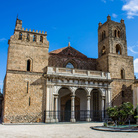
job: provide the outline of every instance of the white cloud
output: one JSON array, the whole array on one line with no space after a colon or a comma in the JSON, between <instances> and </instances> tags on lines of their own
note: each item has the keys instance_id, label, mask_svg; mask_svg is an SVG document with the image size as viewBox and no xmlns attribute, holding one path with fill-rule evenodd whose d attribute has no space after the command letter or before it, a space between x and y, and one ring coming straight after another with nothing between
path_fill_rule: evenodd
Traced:
<instances>
[{"instance_id":1,"label":"white cloud","mask_svg":"<svg viewBox=\"0 0 138 138\"><path fill-rule=\"evenodd\" d=\"M115 0L100 0L105 3L108 1L112 1L113 2Z\"/></svg>"},{"instance_id":2,"label":"white cloud","mask_svg":"<svg viewBox=\"0 0 138 138\"><path fill-rule=\"evenodd\" d=\"M0 80L0 86L3 86L3 82L4 81Z\"/></svg>"},{"instance_id":3,"label":"white cloud","mask_svg":"<svg viewBox=\"0 0 138 138\"><path fill-rule=\"evenodd\" d=\"M100 0L105 3L106 3L106 0Z\"/></svg>"},{"instance_id":4,"label":"white cloud","mask_svg":"<svg viewBox=\"0 0 138 138\"><path fill-rule=\"evenodd\" d=\"M128 19L132 19L135 17L133 16L138 16L138 0L126 0L126 4L124 6L123 4L122 10L127 12L127 17Z\"/></svg>"},{"instance_id":5,"label":"white cloud","mask_svg":"<svg viewBox=\"0 0 138 138\"><path fill-rule=\"evenodd\" d=\"M128 49L129 50L134 54L138 54L138 51L136 51L136 48L138 48L138 45L134 46L129 46ZM134 49L135 49L135 50L134 51Z\"/></svg>"},{"instance_id":6,"label":"white cloud","mask_svg":"<svg viewBox=\"0 0 138 138\"><path fill-rule=\"evenodd\" d=\"M138 59L137 57L134 61L134 72L137 73L138 73Z\"/></svg>"},{"instance_id":7,"label":"white cloud","mask_svg":"<svg viewBox=\"0 0 138 138\"><path fill-rule=\"evenodd\" d=\"M112 15L113 18L117 18L118 14L117 16L114 12Z\"/></svg>"},{"instance_id":8,"label":"white cloud","mask_svg":"<svg viewBox=\"0 0 138 138\"><path fill-rule=\"evenodd\" d=\"M4 38L2 38L1 37L0 42L6 41L8 39Z\"/></svg>"}]
</instances>

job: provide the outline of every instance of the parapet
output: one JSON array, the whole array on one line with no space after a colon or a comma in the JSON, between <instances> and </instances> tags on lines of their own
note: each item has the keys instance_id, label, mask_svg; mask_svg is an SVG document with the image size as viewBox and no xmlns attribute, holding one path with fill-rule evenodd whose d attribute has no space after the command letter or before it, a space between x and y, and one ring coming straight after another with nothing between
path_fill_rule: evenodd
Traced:
<instances>
[{"instance_id":1,"label":"parapet","mask_svg":"<svg viewBox=\"0 0 138 138\"><path fill-rule=\"evenodd\" d=\"M20 43L25 42L23 43L28 43L28 44L30 43L34 45L37 43L37 45L48 45L49 43L47 40L46 35L47 37L47 32L41 31L36 30L35 32L34 28L31 32L31 29L27 29L26 27L26 29L22 28L22 20L17 19L16 22L14 33L13 37L12 35L10 40L12 40Z\"/></svg>"}]
</instances>

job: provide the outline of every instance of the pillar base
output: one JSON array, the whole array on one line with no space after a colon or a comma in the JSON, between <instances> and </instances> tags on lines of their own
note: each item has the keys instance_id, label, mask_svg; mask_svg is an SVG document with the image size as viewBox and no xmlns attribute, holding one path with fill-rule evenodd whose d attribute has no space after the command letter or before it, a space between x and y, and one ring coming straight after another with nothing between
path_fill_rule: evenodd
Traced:
<instances>
[{"instance_id":1,"label":"pillar base","mask_svg":"<svg viewBox=\"0 0 138 138\"><path fill-rule=\"evenodd\" d=\"M55 119L55 122L59 122L59 120L57 119Z\"/></svg>"},{"instance_id":2,"label":"pillar base","mask_svg":"<svg viewBox=\"0 0 138 138\"><path fill-rule=\"evenodd\" d=\"M87 118L86 121L89 122L91 121L91 118Z\"/></svg>"},{"instance_id":3,"label":"pillar base","mask_svg":"<svg viewBox=\"0 0 138 138\"><path fill-rule=\"evenodd\" d=\"M76 121L76 119L70 119L70 122L75 123Z\"/></svg>"},{"instance_id":4,"label":"pillar base","mask_svg":"<svg viewBox=\"0 0 138 138\"><path fill-rule=\"evenodd\" d=\"M48 118L50 119L46 119L45 122L46 123L52 123L59 122L59 120L57 119Z\"/></svg>"}]
</instances>

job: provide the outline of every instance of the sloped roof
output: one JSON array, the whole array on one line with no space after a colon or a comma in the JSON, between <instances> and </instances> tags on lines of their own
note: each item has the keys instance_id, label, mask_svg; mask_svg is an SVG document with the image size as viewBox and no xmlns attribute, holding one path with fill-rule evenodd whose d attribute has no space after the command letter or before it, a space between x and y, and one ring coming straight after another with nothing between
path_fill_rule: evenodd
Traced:
<instances>
[{"instance_id":1,"label":"sloped roof","mask_svg":"<svg viewBox=\"0 0 138 138\"><path fill-rule=\"evenodd\" d=\"M66 56L70 56L83 58L87 58L88 57L77 50L70 46L66 46L68 47L64 47L50 52L49 54L53 54L51 55L55 54L53 55L57 54L56 55Z\"/></svg>"},{"instance_id":2,"label":"sloped roof","mask_svg":"<svg viewBox=\"0 0 138 138\"><path fill-rule=\"evenodd\" d=\"M61 51L67 48L68 47L64 47L50 52L49 53L59 54L57 53L63 52Z\"/></svg>"}]
</instances>

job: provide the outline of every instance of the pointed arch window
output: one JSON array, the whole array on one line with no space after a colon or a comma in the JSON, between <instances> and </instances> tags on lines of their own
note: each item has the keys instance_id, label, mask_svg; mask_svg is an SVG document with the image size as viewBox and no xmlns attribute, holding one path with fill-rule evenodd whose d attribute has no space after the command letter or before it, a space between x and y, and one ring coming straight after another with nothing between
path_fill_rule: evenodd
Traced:
<instances>
[{"instance_id":1,"label":"pointed arch window","mask_svg":"<svg viewBox=\"0 0 138 138\"><path fill-rule=\"evenodd\" d=\"M121 47L118 43L116 46L116 54L121 55L122 55L122 52Z\"/></svg>"},{"instance_id":2,"label":"pointed arch window","mask_svg":"<svg viewBox=\"0 0 138 138\"><path fill-rule=\"evenodd\" d=\"M125 79L125 70L123 69L121 69L121 79Z\"/></svg>"},{"instance_id":3,"label":"pointed arch window","mask_svg":"<svg viewBox=\"0 0 138 138\"><path fill-rule=\"evenodd\" d=\"M69 62L68 64L67 62L66 68L74 68L73 64Z\"/></svg>"},{"instance_id":4,"label":"pointed arch window","mask_svg":"<svg viewBox=\"0 0 138 138\"><path fill-rule=\"evenodd\" d=\"M101 52L101 56L102 55L106 54L106 50L104 45Z\"/></svg>"},{"instance_id":5,"label":"pointed arch window","mask_svg":"<svg viewBox=\"0 0 138 138\"><path fill-rule=\"evenodd\" d=\"M26 37L27 41L30 41L30 36L31 35L27 34L27 39Z\"/></svg>"},{"instance_id":6,"label":"pointed arch window","mask_svg":"<svg viewBox=\"0 0 138 138\"><path fill-rule=\"evenodd\" d=\"M114 37L117 37L116 32L118 31L114 30Z\"/></svg>"},{"instance_id":7,"label":"pointed arch window","mask_svg":"<svg viewBox=\"0 0 138 138\"><path fill-rule=\"evenodd\" d=\"M40 36L40 42L44 43L43 42L43 36Z\"/></svg>"},{"instance_id":8,"label":"pointed arch window","mask_svg":"<svg viewBox=\"0 0 138 138\"><path fill-rule=\"evenodd\" d=\"M33 42L36 42L36 35L34 35L33 38Z\"/></svg>"},{"instance_id":9,"label":"pointed arch window","mask_svg":"<svg viewBox=\"0 0 138 138\"><path fill-rule=\"evenodd\" d=\"M120 39L120 31L118 31L118 36Z\"/></svg>"},{"instance_id":10,"label":"pointed arch window","mask_svg":"<svg viewBox=\"0 0 138 138\"><path fill-rule=\"evenodd\" d=\"M23 33L19 32L19 40L22 40L22 34Z\"/></svg>"},{"instance_id":11,"label":"pointed arch window","mask_svg":"<svg viewBox=\"0 0 138 138\"><path fill-rule=\"evenodd\" d=\"M27 71L31 71L31 60L29 58L27 61Z\"/></svg>"}]
</instances>

